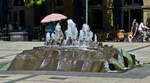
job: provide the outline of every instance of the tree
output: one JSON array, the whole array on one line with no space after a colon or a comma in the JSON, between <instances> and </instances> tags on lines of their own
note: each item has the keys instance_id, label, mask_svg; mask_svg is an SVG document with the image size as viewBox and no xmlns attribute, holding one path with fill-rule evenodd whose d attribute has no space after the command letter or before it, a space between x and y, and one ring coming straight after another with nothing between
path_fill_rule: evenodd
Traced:
<instances>
[{"instance_id":1,"label":"tree","mask_svg":"<svg viewBox=\"0 0 150 83\"><path fill-rule=\"evenodd\" d=\"M40 5L47 0L25 0L25 2L26 6L35 5Z\"/></svg>"}]
</instances>

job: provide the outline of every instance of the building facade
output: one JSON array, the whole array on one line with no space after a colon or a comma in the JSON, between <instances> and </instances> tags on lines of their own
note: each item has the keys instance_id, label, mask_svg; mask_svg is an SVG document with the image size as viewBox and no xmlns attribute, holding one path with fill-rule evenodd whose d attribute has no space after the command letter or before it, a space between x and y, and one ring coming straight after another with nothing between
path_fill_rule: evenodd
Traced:
<instances>
[{"instance_id":1,"label":"building facade","mask_svg":"<svg viewBox=\"0 0 150 83\"><path fill-rule=\"evenodd\" d=\"M97 33L106 32L112 32L120 30L118 29L123 29L127 32L131 31L130 30L133 19L137 19L138 23L142 22L142 21L148 26L150 26L150 1L148 0L88 0L88 6L89 4L88 12L88 16L89 18L88 23L91 28L91 30ZM43 34L44 36L44 31L42 27L41 29L41 25L40 20L45 16L52 13L61 13L65 15L69 18L74 20L77 25L78 29L80 29L82 28L82 24L85 23L86 15L85 16L86 10L86 0L47 0L41 5L33 5L27 6L24 4L24 0L13 0L8 0L8 15L7 20L8 24L16 24L20 26L22 26L28 29L29 33L32 34L29 36L32 36L36 34L35 32L37 31ZM0 6L1 9L3 7L1 6ZM29 1L27 0L25 0L25 1ZM0 16L1 18L2 16L2 15ZM2 0L4 1L6 0Z\"/></svg>"},{"instance_id":2,"label":"building facade","mask_svg":"<svg viewBox=\"0 0 150 83\"><path fill-rule=\"evenodd\" d=\"M111 30L114 24L113 21L114 17L113 19L113 0L88 0L89 5L88 12L89 16L88 14L89 21L88 19L89 22L88 23L92 30L96 32L97 30L97 32ZM49 13L55 12L62 13L68 17L69 18L73 19L77 25L80 30L81 28L83 23L85 23L86 17L85 18L86 10L86 0L51 0L46 2L47 6L49 4L53 4L52 6L48 6L47 9L48 10L49 10L48 14Z\"/></svg>"},{"instance_id":3,"label":"building facade","mask_svg":"<svg viewBox=\"0 0 150 83\"><path fill-rule=\"evenodd\" d=\"M142 6L143 12L142 11L143 17L142 15L143 19L144 24L145 24L150 27L150 1L148 0L143 0L143 4L145 5Z\"/></svg>"},{"instance_id":4,"label":"building facade","mask_svg":"<svg viewBox=\"0 0 150 83\"><path fill-rule=\"evenodd\" d=\"M1 3L0 7L1 11L2 12L0 16L1 18L0 17L1 22L0 22L2 27L4 27L6 25L10 24L15 25L16 24L18 26L24 26L25 22L24 19L25 21L24 16L25 18L24 13L24 7L25 9L24 4L24 0L1 0L0 3Z\"/></svg>"},{"instance_id":5,"label":"building facade","mask_svg":"<svg viewBox=\"0 0 150 83\"><path fill-rule=\"evenodd\" d=\"M16 24L18 26L24 26L25 25L25 21L24 8L25 8L24 5L24 0L8 0L8 9L9 7L8 12L8 24L14 24L12 25Z\"/></svg>"},{"instance_id":6,"label":"building facade","mask_svg":"<svg viewBox=\"0 0 150 83\"><path fill-rule=\"evenodd\" d=\"M142 2L146 0L122 0L123 2L122 3L122 7L120 8L121 10L121 28L125 29L125 31L130 31L132 22L135 18L139 24L141 22L143 21L143 11L142 6L145 4Z\"/></svg>"}]
</instances>

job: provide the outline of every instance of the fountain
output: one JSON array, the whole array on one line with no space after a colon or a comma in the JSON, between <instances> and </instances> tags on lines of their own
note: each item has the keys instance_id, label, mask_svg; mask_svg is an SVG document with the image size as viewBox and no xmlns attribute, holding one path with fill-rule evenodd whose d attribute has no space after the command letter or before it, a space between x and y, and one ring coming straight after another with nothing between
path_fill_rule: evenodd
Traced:
<instances>
[{"instance_id":1,"label":"fountain","mask_svg":"<svg viewBox=\"0 0 150 83\"><path fill-rule=\"evenodd\" d=\"M103 43L97 42L97 36L92 32L87 24L83 24L83 26L79 34L75 24L70 18L67 22L68 22L68 28L65 32L65 36L63 33L61 29L59 22L56 26L55 31L51 36L47 36L46 46L39 47L35 47L31 50L25 50L21 53L17 55L10 65L7 70L39 70L58 71L64 71L83 72L122 72L132 68L136 66L136 62L137 62L134 55L129 54L128 52L124 51L121 49L116 48L112 46L105 45L101 44Z\"/></svg>"}]
</instances>

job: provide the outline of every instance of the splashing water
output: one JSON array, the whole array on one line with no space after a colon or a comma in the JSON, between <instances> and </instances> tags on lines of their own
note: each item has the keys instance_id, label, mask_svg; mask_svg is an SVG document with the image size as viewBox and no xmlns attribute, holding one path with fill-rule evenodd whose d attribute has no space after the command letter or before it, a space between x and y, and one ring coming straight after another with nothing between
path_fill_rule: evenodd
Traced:
<instances>
[{"instance_id":1,"label":"splashing water","mask_svg":"<svg viewBox=\"0 0 150 83\"><path fill-rule=\"evenodd\" d=\"M97 35L95 34L94 38L94 42L97 42Z\"/></svg>"},{"instance_id":2,"label":"splashing water","mask_svg":"<svg viewBox=\"0 0 150 83\"><path fill-rule=\"evenodd\" d=\"M89 44L87 43L94 40L92 40L93 36L93 32L91 31L90 30L89 26L87 24L83 24L82 30L80 30L79 41L82 41L83 43L83 45L87 46Z\"/></svg>"},{"instance_id":3,"label":"splashing water","mask_svg":"<svg viewBox=\"0 0 150 83\"><path fill-rule=\"evenodd\" d=\"M86 41L84 42L92 41L93 36L93 32L91 32L89 26L87 24L83 24L82 30L80 30L79 41Z\"/></svg>"},{"instance_id":4,"label":"splashing water","mask_svg":"<svg viewBox=\"0 0 150 83\"><path fill-rule=\"evenodd\" d=\"M52 38L56 41L60 41L63 40L64 36L62 31L61 28L60 24L58 23L57 23L54 34L52 34Z\"/></svg>"},{"instance_id":5,"label":"splashing water","mask_svg":"<svg viewBox=\"0 0 150 83\"><path fill-rule=\"evenodd\" d=\"M46 34L46 41L47 43L50 39L50 33L48 31Z\"/></svg>"},{"instance_id":6,"label":"splashing water","mask_svg":"<svg viewBox=\"0 0 150 83\"><path fill-rule=\"evenodd\" d=\"M55 40L55 34L53 32L51 35L51 39L54 40Z\"/></svg>"},{"instance_id":7,"label":"splashing water","mask_svg":"<svg viewBox=\"0 0 150 83\"><path fill-rule=\"evenodd\" d=\"M73 21L72 19L68 19L67 24L68 22L68 26L66 32L65 30L65 35L66 39L64 39L64 35L61 29L61 27L59 23L57 24L55 29L54 33L51 34L51 38L50 38L48 33L47 37L47 41L51 40L56 42L58 42L54 44L56 45L59 43L60 44L61 42L61 45L70 46L84 47L88 47L90 42L93 42L92 38L93 40L93 36L94 38L94 42L97 42L97 38L96 33L94 36L93 34L92 30L91 32L90 29L89 25L85 24L83 24L82 29L80 31L79 38L78 35L78 31L76 25ZM53 44L50 43L48 44L55 45Z\"/></svg>"},{"instance_id":8,"label":"splashing water","mask_svg":"<svg viewBox=\"0 0 150 83\"><path fill-rule=\"evenodd\" d=\"M77 41L78 33L78 31L75 23L70 19L66 22L68 23L68 28L65 32L66 36L66 41L70 40L68 39L71 38L71 40L76 41Z\"/></svg>"}]
</instances>

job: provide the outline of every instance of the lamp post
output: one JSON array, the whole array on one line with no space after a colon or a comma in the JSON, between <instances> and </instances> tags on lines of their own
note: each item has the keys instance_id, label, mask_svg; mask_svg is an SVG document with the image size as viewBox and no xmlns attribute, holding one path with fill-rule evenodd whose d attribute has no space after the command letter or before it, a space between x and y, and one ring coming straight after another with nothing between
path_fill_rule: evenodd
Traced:
<instances>
[{"instance_id":1,"label":"lamp post","mask_svg":"<svg viewBox=\"0 0 150 83\"><path fill-rule=\"evenodd\" d=\"M88 0L86 0L86 24L88 24Z\"/></svg>"}]
</instances>

